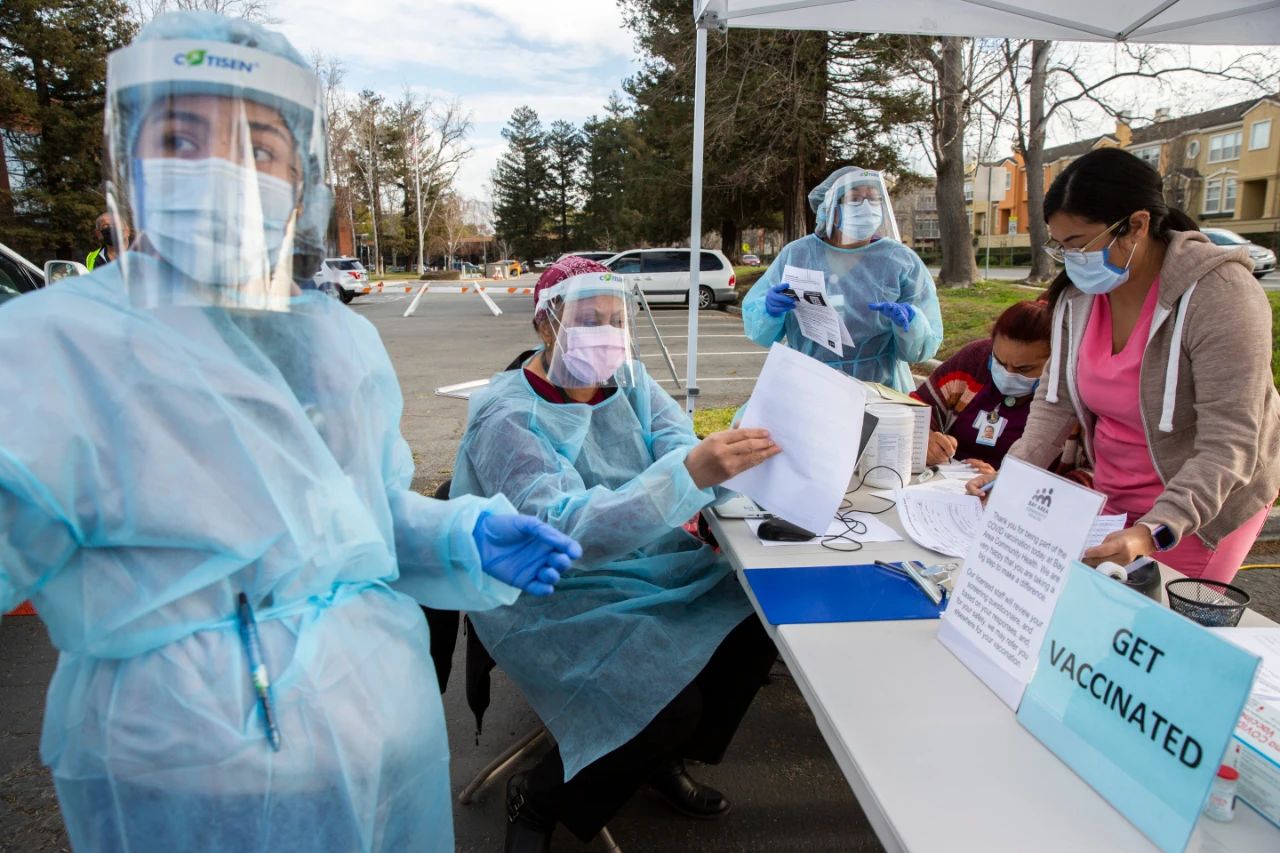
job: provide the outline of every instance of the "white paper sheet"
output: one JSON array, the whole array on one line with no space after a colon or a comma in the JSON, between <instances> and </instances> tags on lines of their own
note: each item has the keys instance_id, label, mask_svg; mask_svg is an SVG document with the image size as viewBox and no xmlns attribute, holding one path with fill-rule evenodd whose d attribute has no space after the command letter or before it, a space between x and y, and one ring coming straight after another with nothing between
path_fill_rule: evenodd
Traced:
<instances>
[{"instance_id":1,"label":"white paper sheet","mask_svg":"<svg viewBox=\"0 0 1280 853\"><path fill-rule=\"evenodd\" d=\"M1085 547L1090 548L1100 544L1105 537L1111 533L1125 529L1127 525L1127 516L1123 514L1101 515L1096 518L1092 526Z\"/></svg>"},{"instance_id":2,"label":"white paper sheet","mask_svg":"<svg viewBox=\"0 0 1280 853\"><path fill-rule=\"evenodd\" d=\"M940 641L993 690L1010 708L1016 710L1034 670L1047 628L1071 561L1083 553L1092 523L1106 501L1104 496L1014 458L1006 456L997 487L991 492L977 532L958 576L951 601L942 618L938 636Z\"/></svg>"},{"instance_id":3,"label":"white paper sheet","mask_svg":"<svg viewBox=\"0 0 1280 853\"><path fill-rule=\"evenodd\" d=\"M867 543L892 542L902 541L902 537L891 527L872 514L854 512L844 514L850 522L857 521L865 525L865 532L860 533L851 532L849 524L835 518L822 536L842 536L840 543L852 541ZM818 537L802 541L776 541L759 539L758 530L764 519L745 519L745 522L762 545L768 547L794 545L812 545L821 544L823 537Z\"/></svg>"},{"instance_id":4,"label":"white paper sheet","mask_svg":"<svg viewBox=\"0 0 1280 853\"><path fill-rule=\"evenodd\" d=\"M899 517L908 536L919 545L949 556L960 557L966 554L977 532L982 519L982 506L979 498L935 488L910 487L896 491Z\"/></svg>"},{"instance_id":5,"label":"white paper sheet","mask_svg":"<svg viewBox=\"0 0 1280 853\"><path fill-rule=\"evenodd\" d=\"M867 394L861 384L845 374L777 342L771 348L739 426L766 428L782 451L761 464L730 479L722 485L747 496L770 513L810 531L827 529L848 487L856 461Z\"/></svg>"},{"instance_id":6,"label":"white paper sheet","mask_svg":"<svg viewBox=\"0 0 1280 853\"><path fill-rule=\"evenodd\" d=\"M807 338L839 356L843 354L843 344L850 343L848 333L835 308L829 305L826 298L825 275L821 271L785 265L782 280L797 293L795 315L802 334Z\"/></svg>"},{"instance_id":7,"label":"white paper sheet","mask_svg":"<svg viewBox=\"0 0 1280 853\"><path fill-rule=\"evenodd\" d=\"M1257 671L1250 696L1253 700L1270 703L1280 703L1280 628L1234 628L1210 628L1210 630L1246 650L1261 657L1263 662Z\"/></svg>"}]
</instances>

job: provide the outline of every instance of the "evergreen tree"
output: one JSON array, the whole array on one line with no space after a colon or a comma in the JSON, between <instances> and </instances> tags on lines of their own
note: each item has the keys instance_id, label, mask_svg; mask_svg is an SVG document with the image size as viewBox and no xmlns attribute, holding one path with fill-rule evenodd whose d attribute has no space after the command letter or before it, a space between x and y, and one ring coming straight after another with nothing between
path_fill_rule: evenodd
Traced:
<instances>
[{"instance_id":1,"label":"evergreen tree","mask_svg":"<svg viewBox=\"0 0 1280 853\"><path fill-rule=\"evenodd\" d=\"M638 240L640 215L635 207L638 193L633 192L633 176L640 163L640 151L633 118L621 98L615 93L609 100L603 117L592 116L583 125L584 157L582 186L584 193L583 209L578 231L578 239L583 248L623 250Z\"/></svg>"},{"instance_id":2,"label":"evergreen tree","mask_svg":"<svg viewBox=\"0 0 1280 853\"><path fill-rule=\"evenodd\" d=\"M124 46L134 34L127 4L118 0L3 0L0 4L0 131L6 152L22 164L22 174L10 176L8 183L20 185L11 196L0 191L0 223L7 243L39 260L53 257L82 258L93 242L92 227L95 217L104 210L102 141L105 94L105 61L107 53Z\"/></svg>"},{"instance_id":3,"label":"evergreen tree","mask_svg":"<svg viewBox=\"0 0 1280 853\"><path fill-rule=\"evenodd\" d=\"M544 225L551 219L549 162L547 140L537 113L531 107L521 106L516 109L502 133L509 147L499 160L492 176L496 230L499 241L509 243L517 256L527 259L539 256L544 244Z\"/></svg>"},{"instance_id":4,"label":"evergreen tree","mask_svg":"<svg viewBox=\"0 0 1280 853\"><path fill-rule=\"evenodd\" d=\"M563 253L571 250L570 220L576 214L581 194L581 167L584 151L584 140L581 132L567 121L557 121L552 123L546 138L546 146L548 158L548 185L555 218L559 249Z\"/></svg>"}]
</instances>

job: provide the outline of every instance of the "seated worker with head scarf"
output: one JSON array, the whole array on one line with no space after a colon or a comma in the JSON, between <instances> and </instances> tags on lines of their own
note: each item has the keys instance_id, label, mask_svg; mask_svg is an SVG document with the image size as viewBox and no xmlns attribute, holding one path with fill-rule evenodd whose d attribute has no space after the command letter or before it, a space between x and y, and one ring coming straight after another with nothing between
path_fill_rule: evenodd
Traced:
<instances>
[{"instance_id":1,"label":"seated worker with head scarf","mask_svg":"<svg viewBox=\"0 0 1280 853\"><path fill-rule=\"evenodd\" d=\"M941 364L911 395L932 407L933 413L926 461L930 465L944 464L952 459L967 461L983 472L998 468L1008 450L1022 435L1033 395L1050 353L1051 311L1044 301L1022 301L1010 306L995 320L990 337L971 342Z\"/></svg>"},{"instance_id":2,"label":"seated worker with head scarf","mask_svg":"<svg viewBox=\"0 0 1280 853\"><path fill-rule=\"evenodd\" d=\"M110 265L8 304L1 326L0 431L0 613L30 596L60 656L47 696L41 754L52 773L72 848L87 851L453 851L451 800L443 713L418 600L442 608L483 608L513 602L522 590L546 594L579 550L567 537L535 519L516 515L503 497L437 502L409 490L414 464L399 427L403 404L395 372L373 326L326 295L301 289L319 264L330 214L323 95L308 62L280 35L243 20L183 11L154 17L130 46L108 57L106 121L108 203L140 226L140 239Z\"/></svg>"},{"instance_id":3,"label":"seated worker with head scarf","mask_svg":"<svg viewBox=\"0 0 1280 853\"><path fill-rule=\"evenodd\" d=\"M528 600L471 617L479 637L554 735L558 745L526 776L513 777L508 787L507 851L544 851L557 822L585 841L593 838L641 784L649 783L681 811L699 817L718 817L730 809L722 794L690 779L683 759L718 763L777 654L728 565L681 525L716 499L715 486L779 452L762 429L727 430L698 441L684 410L628 355L632 297L620 278L596 263L575 258L556 262L538 281L534 324L544 345L519 369L500 374L471 401L468 423L456 460L453 495L507 495L520 511L535 515L583 544L583 559L541 604Z\"/></svg>"},{"instance_id":4,"label":"seated worker with head scarf","mask_svg":"<svg viewBox=\"0 0 1280 853\"><path fill-rule=\"evenodd\" d=\"M897 225L881 174L851 166L838 169L809 193L809 205L816 213L815 233L787 244L743 300L742 311L745 334L762 347L785 339L788 345L859 379L881 383L906 393L914 388L909 365L934 357L944 333L933 279L918 255L898 241ZM834 308L848 335L848 340L833 342L840 354L805 336L793 312L797 304L797 282L788 281L785 272L787 266L820 272L825 283L825 302Z\"/></svg>"}]
</instances>

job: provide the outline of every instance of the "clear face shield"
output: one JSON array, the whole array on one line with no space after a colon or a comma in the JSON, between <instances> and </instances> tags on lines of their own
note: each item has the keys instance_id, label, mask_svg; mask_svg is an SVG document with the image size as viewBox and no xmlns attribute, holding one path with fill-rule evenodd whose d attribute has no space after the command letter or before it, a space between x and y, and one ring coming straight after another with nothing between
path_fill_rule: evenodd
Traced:
<instances>
[{"instance_id":1,"label":"clear face shield","mask_svg":"<svg viewBox=\"0 0 1280 853\"><path fill-rule=\"evenodd\" d=\"M544 363L551 383L562 388L613 387L635 387L636 371L632 357L634 350L632 332L635 310L634 297L623 277L612 273L589 273L570 277L540 293L538 309L545 309L554 338L551 354Z\"/></svg>"},{"instance_id":2,"label":"clear face shield","mask_svg":"<svg viewBox=\"0 0 1280 853\"><path fill-rule=\"evenodd\" d=\"M194 305L253 310L288 310L291 298L300 294L323 257L329 210L326 176L326 137L319 84L310 71L264 50L214 41L166 40L139 43L111 54L108 61L107 134L108 159L107 204L119 232L132 225L133 243L121 259L121 271L135 306Z\"/></svg>"},{"instance_id":3,"label":"clear face shield","mask_svg":"<svg viewBox=\"0 0 1280 853\"><path fill-rule=\"evenodd\" d=\"M827 189L820 204L820 212L825 212L825 216L820 216L819 235L834 243L862 243L875 238L889 238L900 242L900 236L887 188L880 172L858 169L851 169L837 177Z\"/></svg>"}]
</instances>

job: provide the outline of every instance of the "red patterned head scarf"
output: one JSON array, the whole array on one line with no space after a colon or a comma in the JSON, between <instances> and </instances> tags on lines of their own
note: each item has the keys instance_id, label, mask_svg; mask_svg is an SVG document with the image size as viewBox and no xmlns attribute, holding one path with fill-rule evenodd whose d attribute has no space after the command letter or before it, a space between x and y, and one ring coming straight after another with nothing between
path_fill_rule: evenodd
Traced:
<instances>
[{"instance_id":1,"label":"red patterned head scarf","mask_svg":"<svg viewBox=\"0 0 1280 853\"><path fill-rule=\"evenodd\" d=\"M535 286L534 293L535 314L533 321L535 327L545 314L545 308L541 311L537 310L538 301L542 291L572 276L589 273L600 273L609 272L608 268L594 261L575 255L568 255L559 259L542 273Z\"/></svg>"}]
</instances>

